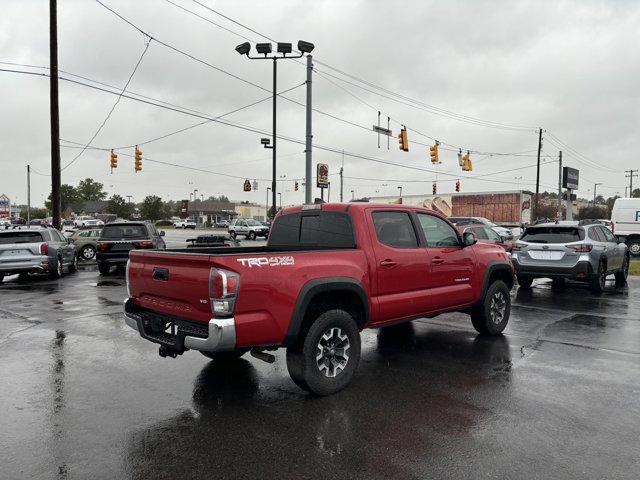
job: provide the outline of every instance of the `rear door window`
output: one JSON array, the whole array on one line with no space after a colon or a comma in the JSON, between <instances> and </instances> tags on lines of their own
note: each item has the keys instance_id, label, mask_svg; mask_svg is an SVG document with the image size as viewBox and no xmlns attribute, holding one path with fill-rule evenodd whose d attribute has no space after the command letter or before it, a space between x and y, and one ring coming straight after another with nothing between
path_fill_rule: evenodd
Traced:
<instances>
[{"instance_id":1,"label":"rear door window","mask_svg":"<svg viewBox=\"0 0 640 480\"><path fill-rule=\"evenodd\" d=\"M12 231L10 232L0 232L0 244L32 243L38 243L43 242L43 238L41 232L21 231Z\"/></svg>"},{"instance_id":2,"label":"rear door window","mask_svg":"<svg viewBox=\"0 0 640 480\"><path fill-rule=\"evenodd\" d=\"M342 212L320 212L315 214L301 213L295 213L279 216L272 225L268 242L269 246L282 246L286 247L311 246L326 248L355 248L355 239L350 216Z\"/></svg>"},{"instance_id":3,"label":"rear door window","mask_svg":"<svg viewBox=\"0 0 640 480\"><path fill-rule=\"evenodd\" d=\"M604 237L606 242L617 243L618 243L617 239L616 238L607 227L599 227L601 231L601 233Z\"/></svg>"},{"instance_id":4,"label":"rear door window","mask_svg":"<svg viewBox=\"0 0 640 480\"><path fill-rule=\"evenodd\" d=\"M593 240L599 242L606 242L606 238L605 237L601 232L599 227L593 227L589 229L588 230L588 237Z\"/></svg>"},{"instance_id":5,"label":"rear door window","mask_svg":"<svg viewBox=\"0 0 640 480\"><path fill-rule=\"evenodd\" d=\"M109 239L138 238L143 238L147 237L147 233L145 227L142 225L106 225L102 231L102 238Z\"/></svg>"},{"instance_id":6,"label":"rear door window","mask_svg":"<svg viewBox=\"0 0 640 480\"><path fill-rule=\"evenodd\" d=\"M585 234L584 229L575 227L554 227L531 227L527 229L520 239L520 240L532 243L569 243L584 240Z\"/></svg>"},{"instance_id":7,"label":"rear door window","mask_svg":"<svg viewBox=\"0 0 640 480\"><path fill-rule=\"evenodd\" d=\"M408 212L398 211L379 211L372 214L375 229L377 237L380 243L396 248L418 248L418 239Z\"/></svg>"}]
</instances>

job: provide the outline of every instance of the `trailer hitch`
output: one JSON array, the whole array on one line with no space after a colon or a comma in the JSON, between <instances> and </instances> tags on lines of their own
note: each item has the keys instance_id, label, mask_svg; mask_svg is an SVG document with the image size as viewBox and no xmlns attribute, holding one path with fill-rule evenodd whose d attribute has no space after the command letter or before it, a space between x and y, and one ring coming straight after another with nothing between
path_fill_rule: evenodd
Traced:
<instances>
[{"instance_id":1,"label":"trailer hitch","mask_svg":"<svg viewBox=\"0 0 640 480\"><path fill-rule=\"evenodd\" d=\"M174 349L163 345L159 347L159 355L164 358L168 357L175 358L179 355L182 355L184 351Z\"/></svg>"}]
</instances>

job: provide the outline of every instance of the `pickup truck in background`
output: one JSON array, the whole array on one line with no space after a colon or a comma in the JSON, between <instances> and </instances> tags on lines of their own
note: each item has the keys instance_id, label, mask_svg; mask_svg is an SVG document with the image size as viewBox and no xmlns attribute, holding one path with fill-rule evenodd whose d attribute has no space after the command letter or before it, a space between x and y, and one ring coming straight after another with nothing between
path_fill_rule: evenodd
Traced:
<instances>
[{"instance_id":1,"label":"pickup truck in background","mask_svg":"<svg viewBox=\"0 0 640 480\"><path fill-rule=\"evenodd\" d=\"M286 208L277 215L266 246L207 248L201 249L131 250L127 267L128 296L124 306L126 323L147 340L159 344L159 355L174 357L188 350L197 350L215 361L230 361L250 351L254 357L271 362L276 358L267 352L285 347L288 370L293 381L303 389L321 395L337 392L350 382L358 366L360 355L360 331L453 311L469 313L474 328L482 334L498 335L506 328L510 313L510 291L514 282L514 269L508 254L498 245L477 243L473 233L460 234L442 215L420 207L353 203L310 205Z\"/></svg>"}]
</instances>

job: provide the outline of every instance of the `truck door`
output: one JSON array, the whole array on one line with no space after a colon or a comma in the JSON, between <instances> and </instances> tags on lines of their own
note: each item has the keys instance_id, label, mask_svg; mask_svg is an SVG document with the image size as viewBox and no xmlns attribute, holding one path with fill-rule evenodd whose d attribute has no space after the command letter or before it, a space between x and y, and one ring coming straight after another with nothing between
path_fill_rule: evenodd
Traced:
<instances>
[{"instance_id":1,"label":"truck door","mask_svg":"<svg viewBox=\"0 0 640 480\"><path fill-rule=\"evenodd\" d=\"M429 303L427 288L427 280L429 276L428 258L424 248L420 247L417 228L408 211L396 210L370 210L370 230L375 260L373 267L376 286L374 290L379 309L379 317L372 320L374 324L383 323L408 317L417 316L427 311Z\"/></svg>"},{"instance_id":2,"label":"truck door","mask_svg":"<svg viewBox=\"0 0 640 480\"><path fill-rule=\"evenodd\" d=\"M427 281L432 310L440 310L470 303L473 299L473 290L472 285L474 273L475 256L471 248L464 248L457 233L449 223L435 215L423 213L416 213L417 219L426 240L426 251L430 265L430 274Z\"/></svg>"}]
</instances>

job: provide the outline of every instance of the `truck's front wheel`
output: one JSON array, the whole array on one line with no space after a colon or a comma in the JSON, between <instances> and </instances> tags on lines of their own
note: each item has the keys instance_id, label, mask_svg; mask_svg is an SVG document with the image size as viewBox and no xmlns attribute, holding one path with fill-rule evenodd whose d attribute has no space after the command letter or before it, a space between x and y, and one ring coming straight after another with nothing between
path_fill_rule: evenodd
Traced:
<instances>
[{"instance_id":1,"label":"truck's front wheel","mask_svg":"<svg viewBox=\"0 0 640 480\"><path fill-rule=\"evenodd\" d=\"M508 322L510 314L510 294L509 289L503 281L497 280L492 283L487 290L485 297L482 303L472 309L471 316L472 324L476 331L482 334L497 335L501 333L505 328Z\"/></svg>"},{"instance_id":2,"label":"truck's front wheel","mask_svg":"<svg viewBox=\"0 0 640 480\"><path fill-rule=\"evenodd\" d=\"M287 349L287 368L292 379L300 388L319 395L329 395L337 392L346 387L351 380L358 366L360 355L360 335L358 327L352 316L344 310L328 310L321 314L303 335L296 344Z\"/></svg>"}]
</instances>

